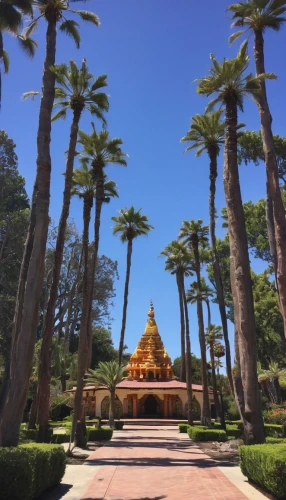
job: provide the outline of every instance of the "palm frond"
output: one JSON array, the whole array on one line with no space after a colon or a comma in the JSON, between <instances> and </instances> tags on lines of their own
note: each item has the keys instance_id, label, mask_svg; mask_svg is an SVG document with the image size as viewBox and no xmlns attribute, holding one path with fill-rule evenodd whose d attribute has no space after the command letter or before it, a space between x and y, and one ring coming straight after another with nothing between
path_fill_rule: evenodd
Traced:
<instances>
[{"instance_id":1,"label":"palm frond","mask_svg":"<svg viewBox=\"0 0 286 500\"><path fill-rule=\"evenodd\" d=\"M41 92L37 91L29 91L22 94L22 100L27 100L25 99L31 98L33 101L36 96L41 95Z\"/></svg>"},{"instance_id":2,"label":"palm frond","mask_svg":"<svg viewBox=\"0 0 286 500\"><path fill-rule=\"evenodd\" d=\"M3 50L3 57L4 73L8 74L7 73L9 72L10 64L9 56L7 51L5 50Z\"/></svg>"},{"instance_id":3,"label":"palm frond","mask_svg":"<svg viewBox=\"0 0 286 500\"><path fill-rule=\"evenodd\" d=\"M80 38L79 29L78 31L79 24L76 22L72 20L65 20L64 22L59 25L59 30L64 33L73 38L77 48L81 47L80 46Z\"/></svg>"},{"instance_id":4,"label":"palm frond","mask_svg":"<svg viewBox=\"0 0 286 500\"><path fill-rule=\"evenodd\" d=\"M72 12L80 16L80 18L84 21L90 22L96 26L100 26L100 21L98 16L94 13L89 11L77 10L70 10L70 12Z\"/></svg>"}]
</instances>

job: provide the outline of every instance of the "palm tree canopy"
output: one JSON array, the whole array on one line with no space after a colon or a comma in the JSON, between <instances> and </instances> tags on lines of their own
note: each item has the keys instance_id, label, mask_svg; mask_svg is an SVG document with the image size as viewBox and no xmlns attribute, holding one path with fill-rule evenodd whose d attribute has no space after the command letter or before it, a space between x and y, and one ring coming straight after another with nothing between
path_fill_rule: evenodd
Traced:
<instances>
[{"instance_id":1,"label":"palm tree canopy","mask_svg":"<svg viewBox=\"0 0 286 500\"><path fill-rule=\"evenodd\" d=\"M94 169L98 167L102 168L106 167L109 163L127 166L126 158L128 155L122 151L121 146L123 143L122 139L117 137L112 139L110 139L108 130L103 130L97 133L94 125L92 122L92 133L88 134L82 131L79 132L79 138L78 142L83 146L83 150L81 153L81 160L82 164L90 164Z\"/></svg>"},{"instance_id":2,"label":"palm tree canopy","mask_svg":"<svg viewBox=\"0 0 286 500\"><path fill-rule=\"evenodd\" d=\"M189 246L192 250L195 245L202 246L200 247L205 248L208 244L208 234L209 230L208 226L203 226L203 221L200 219L196 221L194 220L186 221L188 220L183 220L179 235L179 239L182 240L184 245Z\"/></svg>"},{"instance_id":3,"label":"palm tree canopy","mask_svg":"<svg viewBox=\"0 0 286 500\"><path fill-rule=\"evenodd\" d=\"M216 343L223 338L222 328L223 327L212 324L211 323L209 327L206 331L205 338L206 336L206 342L210 347L214 347L215 343Z\"/></svg>"},{"instance_id":4,"label":"palm tree canopy","mask_svg":"<svg viewBox=\"0 0 286 500\"><path fill-rule=\"evenodd\" d=\"M148 217L141 214L141 208L137 212L133 206L129 207L131 208L126 208L119 210L119 215L111 218L116 224L113 227L113 234L115 235L120 234L120 238L122 242L131 241L139 236L143 235L147 235L149 231L154 229L154 227L148 223Z\"/></svg>"},{"instance_id":5,"label":"palm tree canopy","mask_svg":"<svg viewBox=\"0 0 286 500\"><path fill-rule=\"evenodd\" d=\"M266 28L269 28L278 31L286 19L285 15L286 9L286 4L285 0L245 0L245 1L230 5L227 10L232 13L232 18L234 21L230 27L245 27L246 29L236 32L230 36L229 41L231 43L248 30L255 32L264 32Z\"/></svg>"},{"instance_id":6,"label":"palm tree canopy","mask_svg":"<svg viewBox=\"0 0 286 500\"><path fill-rule=\"evenodd\" d=\"M200 156L202 152L207 151L211 149L215 150L217 156L219 153L220 147L224 142L225 123L222 120L223 110L217 110L212 112L203 114L204 115L197 114L191 118L191 125L189 130L185 136L181 140L181 142L188 142L191 144L185 149L184 153L196 148L196 156Z\"/></svg>"},{"instance_id":7,"label":"palm tree canopy","mask_svg":"<svg viewBox=\"0 0 286 500\"><path fill-rule=\"evenodd\" d=\"M74 170L73 175L73 180L72 195L76 195L80 198L83 198L87 196L95 197L96 189L96 185L92 171L88 167L87 165L82 165L82 167Z\"/></svg>"},{"instance_id":8,"label":"palm tree canopy","mask_svg":"<svg viewBox=\"0 0 286 500\"><path fill-rule=\"evenodd\" d=\"M125 366L119 365L117 361L113 360L108 362L99 362L98 366L95 370L89 369L87 374L88 376L87 381L87 385L99 385L107 387L110 391L114 391L118 383L122 380L125 369Z\"/></svg>"},{"instance_id":9,"label":"palm tree canopy","mask_svg":"<svg viewBox=\"0 0 286 500\"><path fill-rule=\"evenodd\" d=\"M23 21L23 14L32 16L33 11L32 8L32 0L2 0L0 3L0 31L8 31L14 34L18 34L19 29L22 27Z\"/></svg>"},{"instance_id":10,"label":"palm tree canopy","mask_svg":"<svg viewBox=\"0 0 286 500\"><path fill-rule=\"evenodd\" d=\"M245 96L254 96L261 93L260 82L261 79L276 79L275 75L271 73L267 73L261 74L257 77L251 73L245 74L249 64L249 57L247 54L247 40L241 46L236 57L231 59L226 59L220 64L212 53L210 57L213 65L210 70L210 74L204 78L197 79L198 83L197 92L201 95L205 95L209 96L216 93L216 97L206 106L208 111L212 110L216 104L224 105L231 100L235 100L237 105L242 112L243 110L243 100Z\"/></svg>"},{"instance_id":11,"label":"palm tree canopy","mask_svg":"<svg viewBox=\"0 0 286 500\"><path fill-rule=\"evenodd\" d=\"M186 276L193 276L194 265L192 257L183 243L176 240L171 241L159 255L167 257L166 261L165 270L173 274L177 274L181 272Z\"/></svg>"},{"instance_id":12,"label":"palm tree canopy","mask_svg":"<svg viewBox=\"0 0 286 500\"><path fill-rule=\"evenodd\" d=\"M100 24L99 18L95 13L83 10L77 10L70 8L70 4L77 2L85 2L85 0L33 0L32 5L37 8L39 12L39 16L34 19L23 32L25 37L30 37L31 34L37 27L38 22L40 18L45 18L47 21L54 20L59 24L59 30L72 38L75 42L78 49L80 45L79 25L76 21L66 18L67 14L70 13L78 15L82 21L89 22L98 27Z\"/></svg>"},{"instance_id":13,"label":"palm tree canopy","mask_svg":"<svg viewBox=\"0 0 286 500\"><path fill-rule=\"evenodd\" d=\"M55 75L56 83L60 85L55 87L55 96L56 100L53 106L62 108L53 116L53 121L59 118L65 118L68 109L81 111L86 108L91 114L95 115L106 125L106 121L102 112L108 111L109 107L108 94L98 91L107 86L107 75L102 75L96 78L88 71L85 59L83 59L80 69L72 59L69 65L65 64L55 65L51 69Z\"/></svg>"}]
</instances>

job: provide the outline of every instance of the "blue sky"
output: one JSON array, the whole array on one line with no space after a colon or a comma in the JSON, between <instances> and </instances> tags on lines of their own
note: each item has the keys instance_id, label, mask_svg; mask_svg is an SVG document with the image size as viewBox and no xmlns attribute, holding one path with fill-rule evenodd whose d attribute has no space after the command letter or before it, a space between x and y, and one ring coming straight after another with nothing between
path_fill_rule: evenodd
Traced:
<instances>
[{"instance_id":1,"label":"blue sky","mask_svg":"<svg viewBox=\"0 0 286 500\"><path fill-rule=\"evenodd\" d=\"M154 303L157 323L166 348L173 359L180 354L178 297L174 277L164 273L164 258L158 257L164 246L177 236L182 220L201 218L208 225L208 160L206 156L197 159L193 153L183 154L184 147L179 140L187 132L191 116L204 111L206 100L196 94L195 78L206 76L210 65L209 54L213 53L220 59L233 56L237 51L240 41L229 47L230 22L225 11L229 4L228 0L195 2L187 0L98 0L72 6L97 12L102 23L98 29L81 23L81 47L78 51L69 38L58 33L57 63L66 62L73 58L78 64L84 56L93 75L108 74L110 101L110 109L107 119L111 136L120 136L124 143L123 150L129 154L128 167L108 167L107 174L118 183L120 198L104 208L101 229L100 252L118 260L120 279L116 284L115 306L112 311L113 320L112 329L114 344L118 344L121 322L126 254L126 246L112 235L110 218L121 208L133 205L147 215L155 229L148 237L135 240L131 276L126 335L126 343L132 352L144 330L150 297ZM5 37L5 45L10 54L11 68L3 83L3 99L0 123L17 145L20 172L26 179L28 193L31 194L36 168L36 140L39 100L22 102L21 95L27 90L41 90L41 78L45 48L45 23L41 22L35 37L39 47L33 62L28 60L11 37ZM267 33L265 39L266 70L278 74L278 80L267 83L275 133L285 134L285 102L286 66L278 48L286 46L285 28L279 33ZM63 176L71 116L64 121L53 124L51 151L52 155L51 216L57 222L60 213L63 187ZM265 195L265 173L263 167L242 166L240 172L243 199L256 201ZM240 118L250 130L259 130L259 117L255 104L248 100L245 104L245 113ZM192 351L199 356L197 332L196 308L190 308ZM217 188L217 204L218 212L225 205L222 182L222 158L220 158ZM82 228L82 208L80 202L73 200L70 217ZM86 113L80 127L89 132L91 119ZM218 306L212 305L213 321L219 324ZM261 263L255 262L255 270L261 269ZM224 234L219 221L218 235ZM252 55L252 39L249 49Z\"/></svg>"}]
</instances>

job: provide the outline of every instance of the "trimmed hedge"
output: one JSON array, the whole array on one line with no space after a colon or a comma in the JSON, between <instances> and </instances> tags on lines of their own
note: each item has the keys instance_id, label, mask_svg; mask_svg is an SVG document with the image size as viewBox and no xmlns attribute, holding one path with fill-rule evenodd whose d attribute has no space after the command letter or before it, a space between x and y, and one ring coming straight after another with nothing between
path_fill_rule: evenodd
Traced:
<instances>
[{"instance_id":1,"label":"trimmed hedge","mask_svg":"<svg viewBox=\"0 0 286 500\"><path fill-rule=\"evenodd\" d=\"M283 425L273 424L264 424L264 428L265 436L270 437L277 437L281 435L282 437L284 434L284 430Z\"/></svg>"},{"instance_id":2,"label":"trimmed hedge","mask_svg":"<svg viewBox=\"0 0 286 500\"><path fill-rule=\"evenodd\" d=\"M13 448L0 448L0 482L1 486L0 493L0 500L31 500L37 497L46 490L59 484L64 474L66 465L66 456L63 447L55 445L30 443Z\"/></svg>"},{"instance_id":3,"label":"trimmed hedge","mask_svg":"<svg viewBox=\"0 0 286 500\"><path fill-rule=\"evenodd\" d=\"M118 430L122 430L124 426L124 423L126 422L122 421L115 421L115 429Z\"/></svg>"},{"instance_id":4,"label":"trimmed hedge","mask_svg":"<svg viewBox=\"0 0 286 500\"><path fill-rule=\"evenodd\" d=\"M87 427L87 440L90 441L106 441L111 439L113 434L113 429L109 428L101 428L99 429Z\"/></svg>"},{"instance_id":5,"label":"trimmed hedge","mask_svg":"<svg viewBox=\"0 0 286 500\"><path fill-rule=\"evenodd\" d=\"M243 474L251 481L269 492L279 499L286 499L286 444L262 444L264 445L240 446L240 466Z\"/></svg>"},{"instance_id":6,"label":"trimmed hedge","mask_svg":"<svg viewBox=\"0 0 286 500\"><path fill-rule=\"evenodd\" d=\"M187 432L190 438L196 441L227 441L227 435L225 431L224 430L216 429L211 429L203 427L195 426L189 426Z\"/></svg>"},{"instance_id":7,"label":"trimmed hedge","mask_svg":"<svg viewBox=\"0 0 286 500\"><path fill-rule=\"evenodd\" d=\"M179 423L178 425L179 429L179 433L187 433L187 432L189 425L184 423Z\"/></svg>"},{"instance_id":8,"label":"trimmed hedge","mask_svg":"<svg viewBox=\"0 0 286 500\"><path fill-rule=\"evenodd\" d=\"M36 441L37 437L37 430L35 429L21 429L20 432L20 440L29 440Z\"/></svg>"},{"instance_id":9,"label":"trimmed hedge","mask_svg":"<svg viewBox=\"0 0 286 500\"><path fill-rule=\"evenodd\" d=\"M54 433L51 437L51 443L58 444L67 443L65 442L70 442L70 432L67 432L63 434L61 433Z\"/></svg>"},{"instance_id":10,"label":"trimmed hedge","mask_svg":"<svg viewBox=\"0 0 286 500\"><path fill-rule=\"evenodd\" d=\"M240 428L236 425L231 425L227 424L226 426L226 430L227 436L232 437L236 438L234 439L238 439L242 438L243 434L243 432L241 428Z\"/></svg>"},{"instance_id":11,"label":"trimmed hedge","mask_svg":"<svg viewBox=\"0 0 286 500\"><path fill-rule=\"evenodd\" d=\"M286 439L284 438L268 437L267 436L265 440L267 444L286 444Z\"/></svg>"}]
</instances>

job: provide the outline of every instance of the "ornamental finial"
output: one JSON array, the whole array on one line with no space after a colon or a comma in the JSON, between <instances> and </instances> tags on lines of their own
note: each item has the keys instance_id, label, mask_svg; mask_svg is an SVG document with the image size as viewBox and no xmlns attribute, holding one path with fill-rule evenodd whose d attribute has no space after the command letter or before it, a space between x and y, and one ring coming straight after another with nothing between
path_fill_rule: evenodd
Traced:
<instances>
[{"instance_id":1,"label":"ornamental finial","mask_svg":"<svg viewBox=\"0 0 286 500\"><path fill-rule=\"evenodd\" d=\"M154 309L152 299L150 301L150 308L148 312L148 316L151 318L154 318Z\"/></svg>"}]
</instances>

